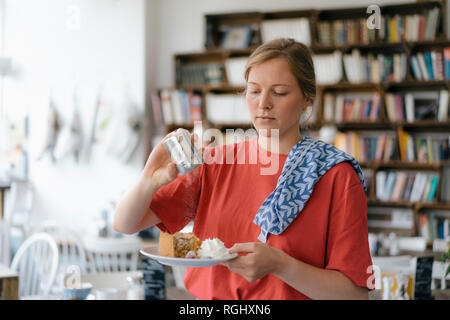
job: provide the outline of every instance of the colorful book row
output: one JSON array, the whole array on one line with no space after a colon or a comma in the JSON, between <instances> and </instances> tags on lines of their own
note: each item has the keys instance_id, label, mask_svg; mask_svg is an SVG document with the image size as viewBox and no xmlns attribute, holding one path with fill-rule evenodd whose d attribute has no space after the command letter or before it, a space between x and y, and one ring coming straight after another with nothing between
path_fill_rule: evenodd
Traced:
<instances>
[{"instance_id":1,"label":"colorful book row","mask_svg":"<svg viewBox=\"0 0 450 320\"><path fill-rule=\"evenodd\" d=\"M389 121L394 122L413 122L417 120L428 120L447 121L449 109L448 105L449 101L448 90L440 90L438 91L408 92L398 93L386 93L385 98L386 110Z\"/></svg>"},{"instance_id":2,"label":"colorful book row","mask_svg":"<svg viewBox=\"0 0 450 320\"><path fill-rule=\"evenodd\" d=\"M367 19L352 19L328 21L320 21L317 23L318 39L319 44L324 45L335 45L358 44L367 44L376 41L376 32L367 28Z\"/></svg>"},{"instance_id":3,"label":"colorful book row","mask_svg":"<svg viewBox=\"0 0 450 320\"><path fill-rule=\"evenodd\" d=\"M159 91L154 91L151 95L154 120L156 124L161 124L170 125L174 124L179 125L192 124L196 121L202 120L202 101L203 99L201 93L196 91L189 91L181 89L162 89Z\"/></svg>"},{"instance_id":4,"label":"colorful book row","mask_svg":"<svg viewBox=\"0 0 450 320\"><path fill-rule=\"evenodd\" d=\"M376 198L382 201L398 201L421 202L432 202L435 198L439 179L439 175L435 173L418 172L408 171L378 171L376 174Z\"/></svg>"},{"instance_id":5,"label":"colorful book row","mask_svg":"<svg viewBox=\"0 0 450 320\"><path fill-rule=\"evenodd\" d=\"M423 213L419 215L419 224L418 229L419 236L425 237L427 240L427 242L432 242L437 239L449 239L449 223L450 219L448 217L438 216L432 213Z\"/></svg>"},{"instance_id":6,"label":"colorful book row","mask_svg":"<svg viewBox=\"0 0 450 320\"><path fill-rule=\"evenodd\" d=\"M185 86L190 85L222 85L225 80L225 74L224 65L221 63L195 63L190 64L181 64L176 67L176 81L177 85Z\"/></svg>"},{"instance_id":7,"label":"colorful book row","mask_svg":"<svg viewBox=\"0 0 450 320\"><path fill-rule=\"evenodd\" d=\"M424 52L418 52L410 56L410 64L412 72L414 78L418 80L423 80L427 81L432 80L442 80L450 78L450 48L445 47L443 52L436 50Z\"/></svg>"},{"instance_id":8,"label":"colorful book row","mask_svg":"<svg viewBox=\"0 0 450 320\"><path fill-rule=\"evenodd\" d=\"M376 92L374 93L358 93L334 94L329 92L324 94L324 102L323 106L324 110L323 112L324 120L329 122L364 121L374 122L378 119L380 110L381 103L380 94Z\"/></svg>"},{"instance_id":9,"label":"colorful book row","mask_svg":"<svg viewBox=\"0 0 450 320\"><path fill-rule=\"evenodd\" d=\"M362 55L358 49L353 49L351 54L345 54L343 57L344 67L347 79L350 83L355 83L368 82L379 83L385 81L403 81L406 77L407 66L406 59L406 54L399 53L388 55L380 53L376 55L370 53L366 55Z\"/></svg>"},{"instance_id":10,"label":"colorful book row","mask_svg":"<svg viewBox=\"0 0 450 320\"><path fill-rule=\"evenodd\" d=\"M386 41L393 43L403 41L411 41L434 40L438 33L439 25L441 18L441 12L440 8L436 7L435 8L428 10L421 14L417 13L415 14L403 15L397 14L389 16L382 16L381 28L379 34L379 40Z\"/></svg>"},{"instance_id":11,"label":"colorful book row","mask_svg":"<svg viewBox=\"0 0 450 320\"><path fill-rule=\"evenodd\" d=\"M334 143L335 146L341 150L353 156L358 162L378 161L382 161L386 162L397 159L397 142L396 135L393 131L390 135L377 133L366 133L362 132L358 133L352 132L344 133L340 132L336 136Z\"/></svg>"},{"instance_id":12,"label":"colorful book row","mask_svg":"<svg viewBox=\"0 0 450 320\"><path fill-rule=\"evenodd\" d=\"M411 134L400 129L398 133L400 157L402 161L410 162L431 163L437 163L437 162L450 160L450 153L449 149L450 141L450 134L446 133L441 134L429 133Z\"/></svg>"}]
</instances>

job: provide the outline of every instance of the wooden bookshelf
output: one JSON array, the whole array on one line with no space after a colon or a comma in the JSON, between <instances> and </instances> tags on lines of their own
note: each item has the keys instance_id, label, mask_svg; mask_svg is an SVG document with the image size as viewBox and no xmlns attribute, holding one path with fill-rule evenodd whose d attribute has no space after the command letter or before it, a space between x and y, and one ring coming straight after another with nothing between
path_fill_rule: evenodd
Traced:
<instances>
[{"instance_id":1,"label":"wooden bookshelf","mask_svg":"<svg viewBox=\"0 0 450 320\"><path fill-rule=\"evenodd\" d=\"M372 55L383 54L388 55L401 54L405 56L406 64L404 79L397 81L390 79L377 82L366 82L354 83L349 81L348 76L344 70L342 78L335 84L317 84L317 115L314 122L308 125L308 130L315 131L326 125L333 125L341 132L377 131L381 133L391 131L395 133L402 131L413 133L437 133L450 134L450 118L444 121L432 119L416 120L412 122L389 120L386 102L386 95L408 92L450 90L450 78L435 80L419 80L415 78L410 62L413 55L435 50L442 52L444 48L450 47L450 42L447 38L446 27L446 0L380 6L383 22L383 29L371 31L361 29L364 21L370 15L366 13L367 7L344 8L321 10L296 10L265 12L248 12L213 14L205 15L205 46L203 51L178 53L174 55L174 89L183 90L196 90L202 93L203 98L202 111L204 126L224 131L228 128L241 128L245 130L252 127L252 123L208 123L207 108L204 97L209 93L224 94L243 94L245 85L231 85L226 73L226 61L231 58L248 57L258 45L262 44L262 29L265 22L281 19L288 21L299 19L308 19L310 43L309 47L314 55L327 54L338 51L343 55L351 54L356 49L363 55ZM441 202L440 191L443 175L443 168L450 165L450 158L436 163L409 162L393 159L389 161L375 161L361 162L361 167L370 171L372 175L368 197L368 206L408 208L414 210L414 221L417 220L419 212L424 209L433 209L450 210L450 204ZM439 176L438 190L432 202L382 201L376 199L376 175L379 170L412 170L420 172L436 172ZM340 122L324 120L324 97L326 93L339 94L377 92L380 96L380 112L374 122L364 120ZM429 39L425 39L425 30L422 38L414 40L409 39L406 33L395 41L391 41L391 33L382 34L386 28L390 28L389 19L399 17L405 21L414 15L427 17L434 8L440 13L435 27L436 33ZM217 83L183 83L180 79L179 73L182 66L213 63L221 66L223 73ZM224 34L228 28L246 26L252 30L246 47L227 49L222 48ZM324 36L321 29L331 25L331 36L338 35L335 28L344 25L348 33L346 37L351 40L344 43L336 38L329 39L331 43L323 44ZM164 125L166 133L182 127L192 130L193 124L176 125ZM416 223L410 235L418 235ZM351 36L355 30L360 34Z\"/></svg>"}]
</instances>

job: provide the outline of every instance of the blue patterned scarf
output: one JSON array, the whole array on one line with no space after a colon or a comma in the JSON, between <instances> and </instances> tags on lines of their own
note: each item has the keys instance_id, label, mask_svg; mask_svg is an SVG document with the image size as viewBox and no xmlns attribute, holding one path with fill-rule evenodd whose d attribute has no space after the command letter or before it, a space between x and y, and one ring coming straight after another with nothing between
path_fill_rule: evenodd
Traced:
<instances>
[{"instance_id":1,"label":"blue patterned scarf","mask_svg":"<svg viewBox=\"0 0 450 320\"><path fill-rule=\"evenodd\" d=\"M354 158L330 144L310 137L303 137L291 150L285 162L276 187L263 203L257 213L253 221L257 225L261 227L261 232L257 239L265 243L270 232L275 235L281 234L287 228L303 209L313 191L315 183L331 168L335 165L348 160L357 173L361 182L366 190L363 175L358 163Z\"/></svg>"}]
</instances>

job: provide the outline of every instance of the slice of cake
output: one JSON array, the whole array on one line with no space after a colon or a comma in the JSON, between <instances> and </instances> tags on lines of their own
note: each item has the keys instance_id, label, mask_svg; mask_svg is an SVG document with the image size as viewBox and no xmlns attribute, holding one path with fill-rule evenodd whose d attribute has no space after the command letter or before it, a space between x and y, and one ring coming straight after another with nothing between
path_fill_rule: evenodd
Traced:
<instances>
[{"instance_id":1,"label":"slice of cake","mask_svg":"<svg viewBox=\"0 0 450 320\"><path fill-rule=\"evenodd\" d=\"M162 231L160 233L158 253L159 255L173 257L181 258L185 258L189 251L196 253L199 249L201 245L202 241L196 237L193 233L186 233L178 232L173 235ZM191 255L192 258L192 252Z\"/></svg>"}]
</instances>

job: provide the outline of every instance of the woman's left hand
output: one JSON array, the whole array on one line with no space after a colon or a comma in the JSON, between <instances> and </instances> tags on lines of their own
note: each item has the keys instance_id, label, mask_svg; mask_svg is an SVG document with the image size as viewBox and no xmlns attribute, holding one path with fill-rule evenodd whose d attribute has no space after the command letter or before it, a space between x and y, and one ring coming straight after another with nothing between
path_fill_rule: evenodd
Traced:
<instances>
[{"instance_id":1,"label":"woman's left hand","mask_svg":"<svg viewBox=\"0 0 450 320\"><path fill-rule=\"evenodd\" d=\"M279 259L281 251L266 244L257 242L250 243L238 243L228 250L231 253L246 253L246 255L241 255L234 259L221 263L232 271L238 273L250 282L252 282L270 273L274 273L280 262Z\"/></svg>"}]
</instances>

